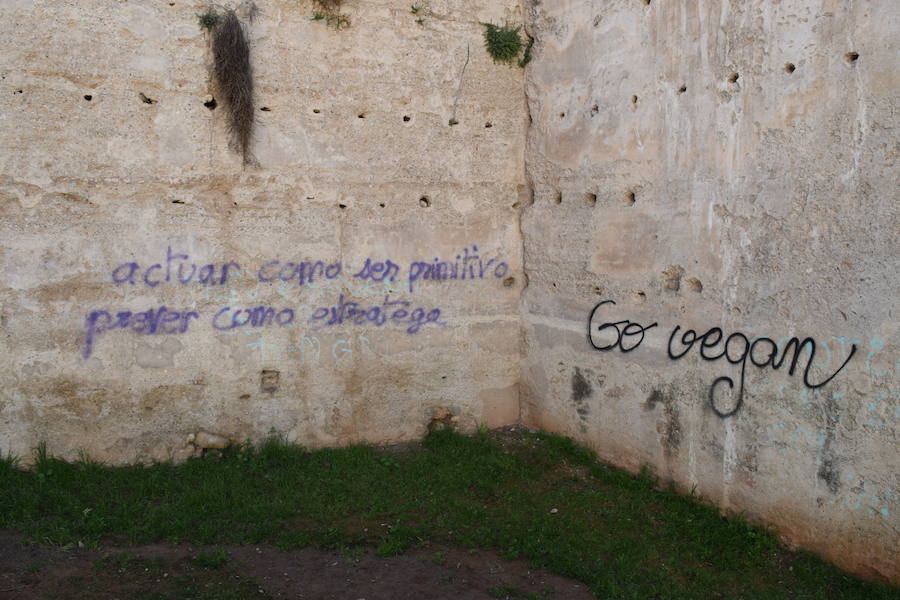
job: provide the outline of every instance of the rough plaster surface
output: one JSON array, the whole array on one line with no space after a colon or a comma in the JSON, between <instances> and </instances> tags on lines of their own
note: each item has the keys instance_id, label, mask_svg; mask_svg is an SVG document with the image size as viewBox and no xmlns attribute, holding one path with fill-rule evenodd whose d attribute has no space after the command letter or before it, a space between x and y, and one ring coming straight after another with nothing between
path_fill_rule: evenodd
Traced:
<instances>
[{"instance_id":1,"label":"rough plaster surface","mask_svg":"<svg viewBox=\"0 0 900 600\"><path fill-rule=\"evenodd\" d=\"M634 470L648 463L660 474L724 507L776 527L787 540L814 549L855 572L900 579L900 488L897 277L900 222L897 187L898 15L894 1L848 2L812 1L669 2L620 0L608 2L540 2L526 15L530 33L538 39L526 83L531 120L525 159L535 201L522 215L528 284L523 301L525 344L521 401L524 420L589 442L606 459ZM818 346L809 380L816 385L839 368L856 343L855 355L827 386L809 390L803 383L803 358L795 373L747 364L743 403L735 415L722 419L710 407L709 387L720 376L739 380L740 364L701 360L699 342L680 361L668 358L667 343L675 325L702 334L713 327L780 342L811 336ZM650 326L636 349L595 351L586 335L590 310L603 299L617 302L597 309L591 339L601 348L616 341L602 324L627 320ZM737 399L721 381L714 397L719 412L728 413ZM629 349L642 337L634 326L622 340ZM740 357L741 337L732 339L731 357ZM766 345L760 345L755 360L765 364Z\"/></svg>"},{"instance_id":2,"label":"rough plaster surface","mask_svg":"<svg viewBox=\"0 0 900 600\"><path fill-rule=\"evenodd\" d=\"M523 20L518 2L432 1L421 25L406 2L344 2L353 26L340 32L312 19L313 4L294 0L256 2L260 12L248 29L257 89L258 121L252 151L260 166L244 168L227 146L223 109L203 106L210 93L208 39L196 21L206 2L28 2L0 3L5 34L0 62L0 274L0 423L3 450L25 455L42 439L57 454L73 459L79 450L111 463L185 456L204 446L264 437L273 430L302 445L400 441L421 437L434 413L450 410L464 430L484 421L502 425L518 419L519 325L522 243L515 204L524 188L525 107L522 70L496 66L483 50L480 21ZM336 305L341 295L369 309L389 296L395 310L440 309L439 320L409 334L410 325L309 322L316 311ZM95 335L89 357L85 358L86 322L92 311L145 311L163 306L180 313L195 311L181 334L177 317L153 334L114 329ZM474 244L487 267L483 280L417 281L411 292L407 280L411 261L451 260ZM272 261L341 263L344 272L329 281L319 273L312 283L260 281L258 270ZM217 330L214 315L259 306L296 312L292 323ZM381 283L356 277L368 258L399 264L396 281ZM131 261L141 266L132 283L113 283L116 268ZM215 284L196 283L206 264L216 264ZM197 268L193 282L183 285L175 281L182 261L184 278ZM190 259L167 264L167 249ZM221 265L231 262L229 277L221 284ZM509 274L495 277L501 261Z\"/></svg>"},{"instance_id":3,"label":"rough plaster surface","mask_svg":"<svg viewBox=\"0 0 900 600\"><path fill-rule=\"evenodd\" d=\"M25 455L41 440L55 453L72 459L80 451L112 463L174 458L275 432L310 446L414 439L436 418L469 429L524 421L589 442L603 458L633 470L645 465L718 504L776 527L788 541L807 546L858 573L900 579L900 485L896 276L898 267L896 14L890 2L763 1L719 2L541 2L524 13L515 1L431 0L421 25L406 2L346 0L352 27L338 32L315 20L308 0L258 1L260 13L248 29L260 108L252 151L259 165L245 168L227 146L222 109L207 109L209 45L195 18L206 2L6 1L0 7L5 28L0 73L0 436L3 450ZM739 381L740 365L701 360L699 342L680 360L669 359L666 346L673 327L770 337L783 346L791 336L815 338L817 351L810 379L818 383L855 355L826 387L806 388L802 358L795 373L747 364L742 405L725 419L711 409L708 388L723 375ZM493 64L483 50L480 21L523 23L536 42L528 72ZM409 324L325 324L341 296L368 308L398 301L441 314L412 333ZM590 311L603 299L592 325L628 320L649 328L634 351L597 352L587 336ZM408 282L413 262L464 259L475 245L486 269L483 279ZM93 312L149 311L166 320L152 336L142 321L88 335ZM342 266L341 274L304 283L268 281L286 262L319 261ZM397 281L381 283L355 277L368 259L398 264ZM237 309L274 308L264 325L218 329ZM715 407L728 413L736 397L719 381ZM188 285L176 282L181 273L197 272Z\"/></svg>"}]
</instances>

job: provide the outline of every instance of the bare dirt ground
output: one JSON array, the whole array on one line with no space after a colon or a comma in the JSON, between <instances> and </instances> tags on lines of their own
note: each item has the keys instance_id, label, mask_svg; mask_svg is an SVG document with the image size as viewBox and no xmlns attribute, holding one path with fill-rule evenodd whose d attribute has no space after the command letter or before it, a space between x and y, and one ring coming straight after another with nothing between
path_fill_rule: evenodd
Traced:
<instances>
[{"instance_id":1,"label":"bare dirt ground","mask_svg":"<svg viewBox=\"0 0 900 600\"><path fill-rule=\"evenodd\" d=\"M212 550L186 545L151 545L139 547L107 547L98 550L70 549L24 544L20 535L0 531L0 598L5 600L66 599L189 599L267 598L365 600L437 599L476 600L499 598L538 600L546 598L577 600L594 598L584 585L540 570L531 570L525 561L504 559L493 553L434 547L388 557L378 557L371 551L332 552L309 548L284 552L269 546L228 547Z\"/></svg>"}]
</instances>

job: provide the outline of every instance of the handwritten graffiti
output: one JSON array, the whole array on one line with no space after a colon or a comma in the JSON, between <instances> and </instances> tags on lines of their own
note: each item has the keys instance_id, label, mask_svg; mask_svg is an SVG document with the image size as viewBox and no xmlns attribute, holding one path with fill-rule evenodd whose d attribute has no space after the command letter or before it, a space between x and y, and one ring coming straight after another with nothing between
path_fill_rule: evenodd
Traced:
<instances>
[{"instance_id":1,"label":"handwritten graffiti","mask_svg":"<svg viewBox=\"0 0 900 600\"><path fill-rule=\"evenodd\" d=\"M194 263L188 263L189 255L172 251L172 247L167 247L166 260L161 263L155 263L143 269L138 262L128 262L120 264L112 272L112 281L118 285L127 283L131 285L142 283L149 287L155 287L162 283L176 281L183 285L193 283L216 285L223 285L227 283L230 271L241 269L239 265L233 262L227 262L220 265L208 264L199 267Z\"/></svg>"},{"instance_id":2,"label":"handwritten graffiti","mask_svg":"<svg viewBox=\"0 0 900 600\"><path fill-rule=\"evenodd\" d=\"M273 339L265 339L261 331L244 330L239 333L253 335L256 339L243 343L246 347L258 350L272 360L295 360L298 364L314 366L324 362L329 362L336 367L351 366L354 353L361 358L379 358L383 356L374 350L373 340L367 336L360 334L343 337L332 337L328 336L321 338L315 335L304 335L298 339L289 338ZM225 332L226 335L239 334L237 330Z\"/></svg>"},{"instance_id":3,"label":"handwritten graffiti","mask_svg":"<svg viewBox=\"0 0 900 600\"><path fill-rule=\"evenodd\" d=\"M411 303L400 300L390 300L390 295L385 295L384 300L381 304L365 308L356 302L348 301L341 294L337 304L330 307L320 307L313 312L310 322L318 322L323 326L347 323L358 325L369 323L380 327L389 322L405 325L409 325L405 330L410 334L415 334L424 326L431 323L441 326L447 324L439 320L441 313L439 307L426 312L423 308L409 309Z\"/></svg>"},{"instance_id":4,"label":"handwritten graffiti","mask_svg":"<svg viewBox=\"0 0 900 600\"><path fill-rule=\"evenodd\" d=\"M188 331L191 319L199 318L199 313L192 311L173 311L164 306L141 312L120 311L114 314L104 310L93 311L85 318L85 338L83 350L84 359L90 358L97 337L104 332L116 329L127 329L137 333L146 335L161 334L182 334Z\"/></svg>"},{"instance_id":5,"label":"handwritten graffiti","mask_svg":"<svg viewBox=\"0 0 900 600\"><path fill-rule=\"evenodd\" d=\"M599 303L593 308L590 314L588 323L589 327L589 341L594 348L599 351L608 351L618 347L624 352L629 352L635 349L643 342L644 338L645 332L652 328L658 326L656 322L645 327L633 322L627 320L605 323L596 329L596 333L598 334L609 328L615 329L616 333L616 339L612 344L608 344L604 346L599 346L595 344L593 335L594 331L590 327L596 312L602 306L608 304L616 305L613 300L607 300ZM631 346L627 348L623 339L640 334L641 337ZM625 326L621 331L619 328L620 324Z\"/></svg>"},{"instance_id":6,"label":"handwritten graffiti","mask_svg":"<svg viewBox=\"0 0 900 600\"><path fill-rule=\"evenodd\" d=\"M219 310L212 319L212 327L220 331L226 331L240 327L265 327L275 325L283 327L292 323L296 317L293 309L287 308L279 310L269 306L259 306L252 308L239 309L232 312L232 307L225 307Z\"/></svg>"},{"instance_id":7,"label":"handwritten graffiti","mask_svg":"<svg viewBox=\"0 0 900 600\"><path fill-rule=\"evenodd\" d=\"M464 248L463 252L455 256L455 261L442 261L436 257L431 261L415 261L410 264L407 278L410 292L414 292L415 282L431 280L436 281L484 279L485 274L492 275L496 278L503 278L508 272L508 264L491 257L486 261L479 255L477 246L473 245L470 252L469 247Z\"/></svg>"},{"instance_id":8,"label":"handwritten graffiti","mask_svg":"<svg viewBox=\"0 0 900 600\"><path fill-rule=\"evenodd\" d=\"M728 363L740 366L738 391L731 407L722 409L716 398L716 390L723 384L733 390L736 383L730 376L721 376L715 379L709 387L708 398L711 409L721 418L729 417L739 411L743 402L747 361L761 369L769 367L775 370L781 369L790 355L788 375L794 375L805 351L807 355L802 378L804 386L809 389L817 389L826 385L845 368L856 352L857 344L852 344L848 356L836 371L822 381L812 382L810 374L817 348L815 340L808 337L801 340L797 337L785 338L780 344L767 337L757 337L752 340L743 332L734 332L726 337L721 327L713 327L701 335L692 329L687 329L679 336L682 326L676 325L669 336L666 352L669 358L675 361L682 359L696 346L698 355L705 361L714 362L724 358ZM623 353L635 350L643 341L646 332L656 326L656 322L646 326L629 320L623 320L593 325L598 309L606 305L615 305L614 301L606 300L597 304L591 312L588 321L588 339L593 348L599 351L611 351L618 347ZM597 340L604 332L613 333L615 339L610 343L597 344Z\"/></svg>"},{"instance_id":9,"label":"handwritten graffiti","mask_svg":"<svg viewBox=\"0 0 900 600\"><path fill-rule=\"evenodd\" d=\"M492 277L502 279L508 273L509 265L498 257L486 258L481 256L476 245L466 247L452 260L442 260L436 257L431 260L415 260L410 262L404 275L399 264L389 259L379 260L367 257L362 267L352 276L356 279L377 282L393 282L402 277L411 292L415 291L417 283L428 281L481 280ZM223 286L236 277L241 277L245 270L239 263L230 261L219 264L212 263L200 265L191 261L189 254L174 250L169 246L164 260L148 265L133 261L121 263L112 270L111 277L114 284L142 285L152 288L168 283L186 285ZM346 268L341 261L330 262L321 260L284 261L275 259L265 261L257 270L249 269L257 281L264 283L289 283L307 287L317 281L337 279Z\"/></svg>"},{"instance_id":10,"label":"handwritten graffiti","mask_svg":"<svg viewBox=\"0 0 900 600\"><path fill-rule=\"evenodd\" d=\"M270 282L276 280L286 282L296 281L299 286L311 283L315 280L317 270L320 277L324 277L329 280L337 278L341 273L343 265L339 262L326 265L323 261L302 261L297 263L291 262L282 263L276 259L264 264L259 270L257 275L260 282Z\"/></svg>"},{"instance_id":11,"label":"handwritten graffiti","mask_svg":"<svg viewBox=\"0 0 900 600\"><path fill-rule=\"evenodd\" d=\"M400 269L399 265L390 260L380 261L374 261L368 257L363 267L354 276L354 278L378 282L387 281L395 281Z\"/></svg>"},{"instance_id":12,"label":"handwritten graffiti","mask_svg":"<svg viewBox=\"0 0 900 600\"><path fill-rule=\"evenodd\" d=\"M87 313L83 326L84 342L82 352L85 359L91 357L101 334L117 329L147 335L180 335L188 332L192 318L207 323L219 334L251 333L286 328L305 327L312 331L335 326L399 327L413 336L429 326L440 327L448 324L442 308L417 306L395 294L407 284L410 294L426 282L478 281L504 278L510 269L500 257L485 257L473 243L455 254L455 260L411 260L405 270L400 263L385 257L366 257L361 267L354 269L340 261L308 259L287 260L265 257L253 266L244 266L234 261L217 262L193 259L189 253L171 245L166 246L165 254L142 261L133 260L117 264L110 272L111 283L126 288L152 289L161 286L197 286L192 307L196 308L198 296L217 308L175 311L162 306L142 312L95 310ZM336 361L349 353L344 348L331 349ZM301 341L297 350L306 355L310 341ZM263 296L280 295L279 307ZM302 286L302 304L296 304L297 288ZM253 347L268 347L272 345L261 338Z\"/></svg>"},{"instance_id":13,"label":"handwritten graffiti","mask_svg":"<svg viewBox=\"0 0 900 600\"><path fill-rule=\"evenodd\" d=\"M329 307L319 307L307 321L313 330L334 325L361 325L368 324L381 327L389 323L403 326L408 334L415 335L426 325L445 326L439 307L428 310L419 307L411 308L411 303L403 300L392 300L386 294L381 304L365 307L340 295L337 303ZM137 313L122 311L113 313L103 310L94 311L88 314L85 320L85 339L83 349L84 358L90 358L99 335L113 329L127 329L144 335L161 334L182 334L187 332L191 319L200 319L200 313L196 311L173 311L164 306ZM212 328L222 333L244 328L288 327L294 324L297 315L293 308L280 308L262 305L250 308L234 308L229 306L218 309L210 320Z\"/></svg>"}]
</instances>

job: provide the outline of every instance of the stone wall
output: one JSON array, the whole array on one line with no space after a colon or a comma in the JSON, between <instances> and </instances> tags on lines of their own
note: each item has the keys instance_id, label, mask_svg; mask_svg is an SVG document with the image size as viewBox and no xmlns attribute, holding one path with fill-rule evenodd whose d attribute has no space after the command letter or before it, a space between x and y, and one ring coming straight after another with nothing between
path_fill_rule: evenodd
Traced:
<instances>
[{"instance_id":1,"label":"stone wall","mask_svg":"<svg viewBox=\"0 0 900 600\"><path fill-rule=\"evenodd\" d=\"M521 400L524 420L592 444L603 458L637 471L643 464L720 506L776 527L788 541L809 547L856 572L900 578L900 490L897 281L900 222L897 188L898 14L892 1L840 2L822 0L706 2L621 0L606 2L540 2L528 14L530 32L538 40L526 80L531 120L525 159L535 198L523 217L527 287L522 305L526 342ZM794 371L789 368L807 336Z\"/></svg>"},{"instance_id":2,"label":"stone wall","mask_svg":"<svg viewBox=\"0 0 900 600\"><path fill-rule=\"evenodd\" d=\"M518 2L432 1L416 16L406 1L346 1L342 9L352 25L339 31L313 16L313 4L294 0L256 2L260 12L247 27L256 86L256 129L251 150L259 166L247 166L228 148L222 102L212 110L209 37L197 24L206 2L121 1L60 2L27 0L0 5L5 34L0 69L0 274L0 419L2 450L25 456L42 440L53 453L73 459L79 451L112 463L187 456L196 446L263 438L273 430L302 445L400 441L421 437L432 418L453 419L462 429L517 421L522 244L515 204L524 188L525 115L522 70L495 65L483 49L481 21L523 20Z\"/></svg>"},{"instance_id":3,"label":"stone wall","mask_svg":"<svg viewBox=\"0 0 900 600\"><path fill-rule=\"evenodd\" d=\"M843 2L823 0L539 2L524 11L517 0L408 2L344 0L350 26L337 31L309 0L260 0L254 20L244 11L257 89L251 166L229 149L224 110L209 76L210 38L197 24L206 2L11 0L0 5L5 31L0 69L0 420L2 451L27 456L41 440L56 454L71 459L81 452L110 463L185 457L206 448L277 434L308 446L415 440L436 420L464 430L522 422L572 436L594 447L603 459L636 471L645 465L723 508L775 527L789 542L804 545L861 574L900 579L900 460L898 456L897 181L897 15L890 0ZM483 46L481 22L524 24L536 43L528 70L494 64Z\"/></svg>"}]
</instances>

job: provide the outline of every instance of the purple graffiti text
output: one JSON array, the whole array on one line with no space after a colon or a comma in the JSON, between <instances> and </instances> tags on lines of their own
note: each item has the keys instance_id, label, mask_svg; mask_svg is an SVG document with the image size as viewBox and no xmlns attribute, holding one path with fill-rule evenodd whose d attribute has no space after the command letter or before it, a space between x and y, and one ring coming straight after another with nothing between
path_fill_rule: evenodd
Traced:
<instances>
[{"instance_id":1,"label":"purple graffiti text","mask_svg":"<svg viewBox=\"0 0 900 600\"><path fill-rule=\"evenodd\" d=\"M164 283L175 282L185 285L193 282L201 284L218 285L225 285L229 277L229 270L233 271L240 270L238 263L230 262L219 264L207 264L199 267L194 263L189 263L189 255L177 252L173 252L171 247L167 247L166 257L165 261L145 267L136 262L128 262L120 264L112 272L112 280L116 285L126 284L137 285L142 284L152 288Z\"/></svg>"},{"instance_id":2,"label":"purple graffiti text","mask_svg":"<svg viewBox=\"0 0 900 600\"><path fill-rule=\"evenodd\" d=\"M506 276L509 268L506 262L491 258L485 261L483 257L479 256L477 246L465 247L462 253L457 255L453 261L442 261L436 257L431 262L425 261L415 261L410 264L408 272L408 283L410 292L414 291L414 285L416 281L477 280L492 275L496 278L502 278Z\"/></svg>"},{"instance_id":3,"label":"purple graffiti text","mask_svg":"<svg viewBox=\"0 0 900 600\"><path fill-rule=\"evenodd\" d=\"M321 307L315 310L310 319L311 323L317 324L321 327L341 324L345 323L359 325L369 323L380 327L389 322L408 326L405 331L410 334L414 334L427 324L434 324L442 327L446 322L440 320L441 312L438 307L428 311L422 308L416 308L410 309L410 302L399 300L391 301L389 295L385 296L382 304L363 308L359 303L345 300L344 296L340 295L338 303L330 307Z\"/></svg>"},{"instance_id":4,"label":"purple graffiti text","mask_svg":"<svg viewBox=\"0 0 900 600\"><path fill-rule=\"evenodd\" d=\"M313 282L317 274L325 279L332 280L338 277L342 270L342 264L338 262L327 264L322 261L283 262L272 260L262 265L257 273L258 281L265 282L281 281L286 282L296 281L299 287Z\"/></svg>"},{"instance_id":5,"label":"purple graffiti text","mask_svg":"<svg viewBox=\"0 0 900 600\"><path fill-rule=\"evenodd\" d=\"M267 306L256 307L232 310L232 307L225 307L219 310L212 319L213 328L220 331L227 331L241 327L268 327L274 325L281 327L289 326L295 319L294 309L286 308L280 310Z\"/></svg>"},{"instance_id":6,"label":"purple graffiti text","mask_svg":"<svg viewBox=\"0 0 900 600\"><path fill-rule=\"evenodd\" d=\"M400 266L390 260L380 261L374 261L368 257L364 265L353 277L365 280L369 280L378 282L385 281L395 281Z\"/></svg>"},{"instance_id":7,"label":"purple graffiti text","mask_svg":"<svg viewBox=\"0 0 900 600\"><path fill-rule=\"evenodd\" d=\"M192 311L173 311L164 306L141 312L118 311L114 313L103 310L94 311L88 314L85 320L85 340L83 350L83 358L89 358L92 354L95 342L100 334L115 329L129 329L134 332L147 335L160 334L182 334L188 331L191 318L199 318L199 313Z\"/></svg>"}]
</instances>

